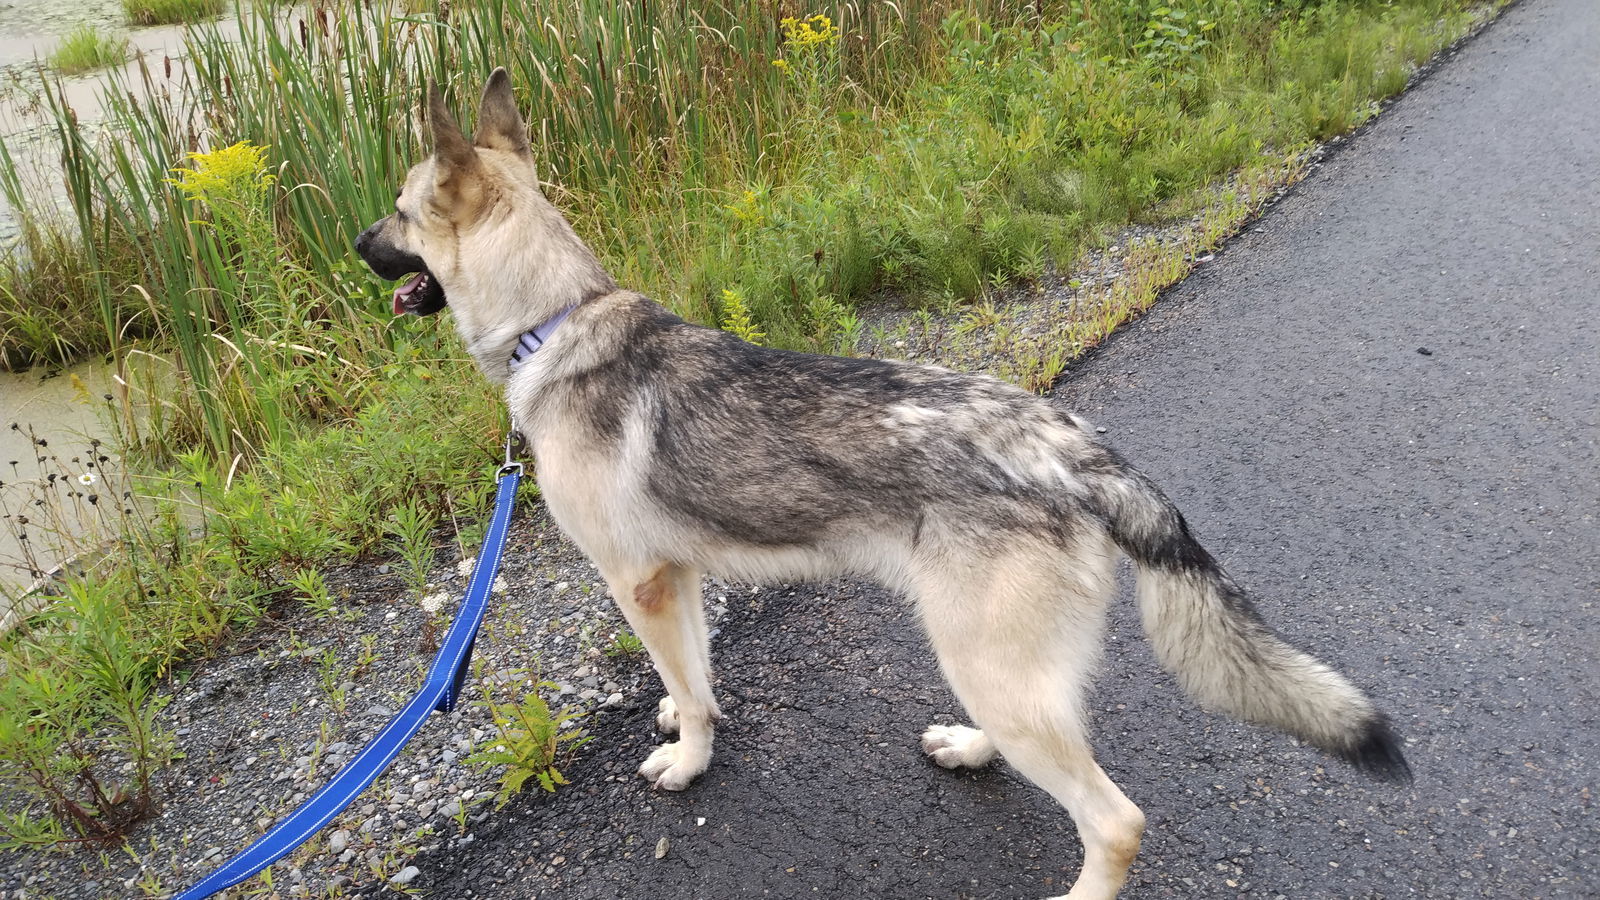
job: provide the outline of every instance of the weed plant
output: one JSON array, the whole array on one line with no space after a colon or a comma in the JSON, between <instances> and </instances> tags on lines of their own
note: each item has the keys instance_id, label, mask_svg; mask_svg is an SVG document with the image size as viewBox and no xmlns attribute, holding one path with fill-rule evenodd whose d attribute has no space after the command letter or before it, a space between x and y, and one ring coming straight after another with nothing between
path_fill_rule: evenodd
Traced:
<instances>
[{"instance_id":1,"label":"weed plant","mask_svg":"<svg viewBox=\"0 0 1600 900\"><path fill-rule=\"evenodd\" d=\"M130 23L143 26L182 23L192 23L216 17L224 13L230 5L228 0L122 0L124 14Z\"/></svg>"},{"instance_id":2,"label":"weed plant","mask_svg":"<svg viewBox=\"0 0 1600 900\"><path fill-rule=\"evenodd\" d=\"M605 655L614 659L621 658L630 658L642 655L645 651L643 641L628 629L624 628L618 630L604 650Z\"/></svg>"},{"instance_id":3,"label":"weed plant","mask_svg":"<svg viewBox=\"0 0 1600 900\"><path fill-rule=\"evenodd\" d=\"M388 530L393 540L394 551L404 563L404 577L411 592L420 597L426 587L428 573L433 561L434 549L430 539L430 534L437 521L435 516L429 514L421 503L414 499L396 505L389 514Z\"/></svg>"},{"instance_id":4,"label":"weed plant","mask_svg":"<svg viewBox=\"0 0 1600 900\"><path fill-rule=\"evenodd\" d=\"M49 66L63 75L76 75L98 69L121 64L127 60L129 55L129 45L127 39L119 35L106 34L101 30L88 25L80 25L62 38L61 42L49 56Z\"/></svg>"},{"instance_id":5,"label":"weed plant","mask_svg":"<svg viewBox=\"0 0 1600 900\"><path fill-rule=\"evenodd\" d=\"M496 795L497 808L501 808L531 781L548 793L554 793L558 787L569 783L558 767L568 765L578 749L590 740L585 731L574 724L583 714L570 705L553 711L541 693L559 687L553 682L525 677L527 672L512 672L511 687L518 693L515 702L498 701L492 688L493 678L480 677L482 698L477 704L490 712L497 732L485 739L477 750L467 758L467 762L499 773L500 785Z\"/></svg>"},{"instance_id":6,"label":"weed plant","mask_svg":"<svg viewBox=\"0 0 1600 900\"><path fill-rule=\"evenodd\" d=\"M100 440L71 449L30 434L35 456L30 467L13 460L0 483L7 501L0 505L0 523L21 549L21 559L2 561L33 578L45 578L45 560L68 556L45 583L46 597L0 593L0 605L13 620L0 641L0 785L25 802L0 821L0 847L51 844L64 838L110 840L156 809L153 775L171 758L172 744L156 719L166 700L156 693L158 678L176 658L197 650L196 642L217 634L236 615L260 613L248 597L228 596L216 578L233 585L238 574L215 570L212 579L177 565L180 560L206 566L205 554L193 554L189 530L174 495L143 509L132 479L113 468Z\"/></svg>"}]
</instances>

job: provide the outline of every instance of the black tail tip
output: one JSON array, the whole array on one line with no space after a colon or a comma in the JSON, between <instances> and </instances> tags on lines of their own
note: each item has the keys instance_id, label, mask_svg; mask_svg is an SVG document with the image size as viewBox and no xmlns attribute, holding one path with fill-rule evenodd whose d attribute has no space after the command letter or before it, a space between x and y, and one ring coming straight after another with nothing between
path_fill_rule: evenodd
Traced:
<instances>
[{"instance_id":1,"label":"black tail tip","mask_svg":"<svg viewBox=\"0 0 1600 900\"><path fill-rule=\"evenodd\" d=\"M1380 716L1370 722L1360 739L1338 754L1357 768L1379 780L1399 784L1410 784L1413 780L1412 772L1401 750L1402 740L1395 732L1386 719Z\"/></svg>"}]
</instances>

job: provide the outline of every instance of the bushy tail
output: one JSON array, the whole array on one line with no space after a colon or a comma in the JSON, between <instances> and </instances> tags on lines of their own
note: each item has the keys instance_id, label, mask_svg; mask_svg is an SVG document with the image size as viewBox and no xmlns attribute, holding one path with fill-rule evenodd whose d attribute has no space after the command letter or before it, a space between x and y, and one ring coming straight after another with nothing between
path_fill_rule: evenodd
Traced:
<instances>
[{"instance_id":1,"label":"bushy tail","mask_svg":"<svg viewBox=\"0 0 1600 900\"><path fill-rule=\"evenodd\" d=\"M1113 456L1094 498L1115 542L1138 566L1137 596L1145 628L1163 665L1198 702L1243 720L1278 728L1349 762L1380 779L1406 783L1412 776L1400 748L1401 741L1368 697L1332 668L1284 641L1262 621L1248 597L1192 535L1182 515L1151 481Z\"/></svg>"}]
</instances>

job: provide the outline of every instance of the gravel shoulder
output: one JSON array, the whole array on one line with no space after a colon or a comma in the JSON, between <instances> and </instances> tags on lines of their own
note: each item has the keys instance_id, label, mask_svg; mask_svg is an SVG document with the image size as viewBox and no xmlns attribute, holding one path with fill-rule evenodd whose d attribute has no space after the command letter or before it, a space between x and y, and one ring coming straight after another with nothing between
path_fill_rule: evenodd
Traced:
<instances>
[{"instance_id":1,"label":"gravel shoulder","mask_svg":"<svg viewBox=\"0 0 1600 900\"><path fill-rule=\"evenodd\" d=\"M78 900L109 897L162 897L186 886L255 839L336 772L417 689L466 584L473 560L457 547L443 546L420 600L394 566L373 560L325 572L335 607L321 618L299 602L283 603L265 623L179 675L162 720L182 757L161 772L162 815L140 826L126 849L70 846L52 854L0 852L0 898ZM592 565L564 539L535 503L523 503L474 654L474 687L452 713L436 713L385 774L328 827L274 868L279 896L338 896L363 883L390 884L418 853L471 844L474 829L490 819L498 779L466 758L495 732L490 713L478 703L486 685L499 703L521 698L535 678L557 684L545 693L553 705L581 708L601 747L612 719L644 702L654 708L658 685L641 694L651 668L642 656L607 652L623 624Z\"/></svg>"}]
</instances>

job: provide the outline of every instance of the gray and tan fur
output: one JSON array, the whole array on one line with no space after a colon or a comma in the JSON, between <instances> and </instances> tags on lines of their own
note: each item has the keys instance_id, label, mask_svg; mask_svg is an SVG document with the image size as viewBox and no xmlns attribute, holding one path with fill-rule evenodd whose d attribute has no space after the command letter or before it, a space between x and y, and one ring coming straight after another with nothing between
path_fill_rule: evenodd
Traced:
<instances>
[{"instance_id":1,"label":"gray and tan fur","mask_svg":"<svg viewBox=\"0 0 1600 900\"><path fill-rule=\"evenodd\" d=\"M1246 595L1197 542L1166 496L1074 420L1033 395L991 379L906 363L821 356L758 348L723 332L690 325L638 293L619 288L541 192L523 122L503 69L485 87L475 140L468 142L433 89L428 102L435 154L411 170L393 213L362 233L356 247L376 272L390 279L421 272L395 293L395 312L432 313L446 305L482 372L503 384L515 426L529 437L544 500L560 525L600 569L627 620L646 645L667 689L657 723L678 738L655 749L639 770L660 788L682 791L708 766L718 717L700 589L703 574L756 583L860 575L913 598L944 673L977 727L934 725L921 737L924 749L941 767L982 766L999 754L1069 809L1087 848L1071 899L1114 897L1140 844L1144 817L1094 762L1082 699L1099 649L1119 551L1138 566L1138 605L1159 657L1191 695L1209 707L1283 730L1377 775L1400 781L1410 776L1397 739L1371 701L1342 675L1285 642L1259 619ZM540 351L513 373L507 363L518 336L577 304Z\"/></svg>"}]
</instances>

